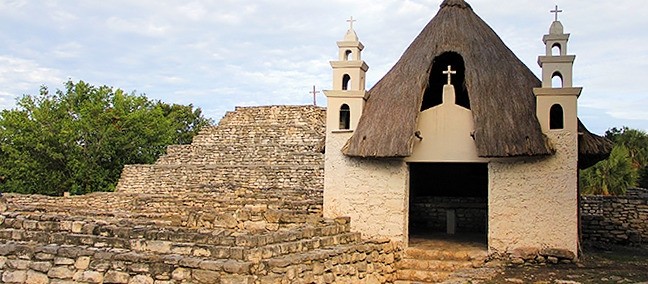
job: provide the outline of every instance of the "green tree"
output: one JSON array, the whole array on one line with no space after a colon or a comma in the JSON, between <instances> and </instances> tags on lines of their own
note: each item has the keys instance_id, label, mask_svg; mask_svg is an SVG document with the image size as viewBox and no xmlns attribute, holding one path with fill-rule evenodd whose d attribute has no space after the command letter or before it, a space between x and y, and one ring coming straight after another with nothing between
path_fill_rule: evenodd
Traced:
<instances>
[{"instance_id":1,"label":"green tree","mask_svg":"<svg viewBox=\"0 0 648 284\"><path fill-rule=\"evenodd\" d=\"M164 152L167 145L174 143L189 143L199 128L212 122L203 117L200 110L191 106L169 105L147 99L144 95L128 94L119 89L105 86L96 87L81 81L75 83L69 80L63 89L51 94L47 87L42 87L38 96L26 95L19 99L15 109L1 111L0 116L0 176L4 177L4 183L0 184L1 191L60 195L66 191L79 194L97 191L113 191L124 164L152 163Z\"/></svg>"},{"instance_id":2,"label":"green tree","mask_svg":"<svg viewBox=\"0 0 648 284\"><path fill-rule=\"evenodd\" d=\"M640 169L648 165L648 134L644 131L635 129L631 129L627 127L617 128L616 127L606 131L605 136L617 145L622 145L627 148L634 168Z\"/></svg>"},{"instance_id":3,"label":"green tree","mask_svg":"<svg viewBox=\"0 0 648 284\"><path fill-rule=\"evenodd\" d=\"M637 175L637 170L632 166L632 162L627 148L622 145L615 145L608 159L604 160L589 168L580 172L580 186L583 194L614 195L620 195L625 194L627 188L636 185Z\"/></svg>"},{"instance_id":4,"label":"green tree","mask_svg":"<svg viewBox=\"0 0 648 284\"><path fill-rule=\"evenodd\" d=\"M203 117L201 108L196 108L194 109L192 104L189 105L169 104L159 101L156 103L162 110L164 116L170 119L172 123L177 135L172 144L190 144L193 138L202 127L213 124L213 120Z\"/></svg>"}]
</instances>

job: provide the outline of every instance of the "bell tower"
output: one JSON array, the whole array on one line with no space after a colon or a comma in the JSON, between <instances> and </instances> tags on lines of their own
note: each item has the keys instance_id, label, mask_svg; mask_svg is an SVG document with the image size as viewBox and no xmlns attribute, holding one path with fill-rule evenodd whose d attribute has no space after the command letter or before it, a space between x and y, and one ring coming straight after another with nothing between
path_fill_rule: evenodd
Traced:
<instances>
[{"instance_id":1,"label":"bell tower","mask_svg":"<svg viewBox=\"0 0 648 284\"><path fill-rule=\"evenodd\" d=\"M557 7L550 12L555 13L555 19L552 23L548 34L544 35L543 40L546 46L546 55L538 57L538 63L542 69L542 88L534 88L534 93L537 99L537 106L536 113L542 128L543 133L562 131L567 131L576 134L578 129L577 116L577 100L582 90L582 87L573 87L573 64L575 60L575 55L567 55L567 45L570 34L565 34L562 23L558 19L558 13L563 12Z\"/></svg>"},{"instance_id":2,"label":"bell tower","mask_svg":"<svg viewBox=\"0 0 648 284\"><path fill-rule=\"evenodd\" d=\"M367 93L365 89L366 75L368 68L367 64L361 59L361 53L364 48L353 28L354 21L352 17L346 21L350 23L350 27L346 33L343 40L337 42L338 50L338 60L330 62L333 72L333 83L332 90L325 90L324 92L327 98L327 142L330 135L334 135L337 133L348 133L353 132L357 125L363 109Z\"/></svg>"}]
</instances>

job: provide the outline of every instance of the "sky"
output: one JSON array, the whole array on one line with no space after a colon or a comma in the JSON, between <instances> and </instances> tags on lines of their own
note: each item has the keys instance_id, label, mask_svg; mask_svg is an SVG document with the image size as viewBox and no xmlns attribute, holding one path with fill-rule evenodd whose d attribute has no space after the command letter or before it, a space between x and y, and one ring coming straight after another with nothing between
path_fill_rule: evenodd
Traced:
<instances>
[{"instance_id":1,"label":"sky","mask_svg":"<svg viewBox=\"0 0 648 284\"><path fill-rule=\"evenodd\" d=\"M144 94L151 99L200 107L207 116L217 121L236 106L250 106L288 104L312 104L312 85L319 90L331 88L332 72L328 61L338 59L336 41L341 40L349 27L346 21L351 15L355 19L354 28L365 47L362 56L370 68L367 74L367 89L371 88L395 63L413 40L438 11L441 0L220 0L216 1L200 0L122 0L100 1L66 0L0 0L0 109L13 109L17 98L25 94L36 95L43 84L51 90L62 89L67 80L82 80L97 86L104 85ZM557 3L564 12L559 15L567 33L571 33L568 54L575 54L574 85L584 87L579 103L579 117L592 132L603 134L608 128L626 126L648 131L648 5L638 0L474 0L469 2L477 14L489 24L515 54L537 75L541 73L536 57L544 53L543 35L547 33L554 16L549 12ZM320 92L317 105L325 105L325 97Z\"/></svg>"}]
</instances>

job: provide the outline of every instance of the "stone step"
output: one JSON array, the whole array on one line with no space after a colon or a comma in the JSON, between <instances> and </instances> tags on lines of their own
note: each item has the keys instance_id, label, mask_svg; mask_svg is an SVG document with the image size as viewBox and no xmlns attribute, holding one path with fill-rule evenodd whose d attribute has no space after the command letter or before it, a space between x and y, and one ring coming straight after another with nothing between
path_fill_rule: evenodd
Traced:
<instances>
[{"instance_id":1,"label":"stone step","mask_svg":"<svg viewBox=\"0 0 648 284\"><path fill-rule=\"evenodd\" d=\"M204 145L225 144L254 145L272 145L276 144L293 145L310 145L317 146L324 139L324 132L307 125L276 125L263 127L262 125L251 124L253 125L220 125L215 128L211 128L208 133L199 134L193 138L192 145L200 146Z\"/></svg>"},{"instance_id":2,"label":"stone step","mask_svg":"<svg viewBox=\"0 0 648 284\"><path fill-rule=\"evenodd\" d=\"M470 268L474 267L473 262L469 261L433 260L423 260L415 259L405 258L400 260L397 264L397 269L414 270L439 271L453 272L459 269Z\"/></svg>"},{"instance_id":3,"label":"stone step","mask_svg":"<svg viewBox=\"0 0 648 284\"><path fill-rule=\"evenodd\" d=\"M58 233L80 235L75 240L97 236L102 238L92 240L88 239L79 240L79 244L87 244L98 242L104 242L105 238L130 240L137 239L153 241L168 241L172 243L188 243L224 246L237 246L249 248L258 248L288 242L313 239L319 239L323 246L340 243L335 238L353 239L359 238L359 234L350 232L349 218L328 219L318 218L309 223L296 223L289 229L279 229L275 231L246 231L240 228L228 229L209 229L177 227L162 227L158 225L143 226L134 224L112 223L91 219L83 219L77 216L34 214L4 213L0 218L0 238L10 240L26 240L33 237L35 241L41 240L43 236L54 235Z\"/></svg>"},{"instance_id":4,"label":"stone step","mask_svg":"<svg viewBox=\"0 0 648 284\"><path fill-rule=\"evenodd\" d=\"M10 278L12 283L152 283L157 279L174 279L183 283L208 283L219 280L228 283L248 283L254 279L252 273L255 269L255 264L243 261L231 259L222 259L218 260L174 254L156 254L134 251L126 249L104 248L96 248L84 246L64 246L53 244L46 245L21 242L0 243L0 254L3 259L3 281Z\"/></svg>"},{"instance_id":5,"label":"stone step","mask_svg":"<svg viewBox=\"0 0 648 284\"><path fill-rule=\"evenodd\" d=\"M394 275L395 271L393 265L396 258L396 247L393 243L365 241L353 244L339 245L334 247L318 249L306 252L290 254L261 261L259 268L263 268L260 279L261 283L391 283L395 280ZM344 278L352 275L364 275L361 281Z\"/></svg>"},{"instance_id":6,"label":"stone step","mask_svg":"<svg viewBox=\"0 0 648 284\"><path fill-rule=\"evenodd\" d=\"M317 237L307 239L303 239L290 242L284 242L246 250L245 260L256 262L264 259L268 259L291 254L300 253L316 250L322 248L336 247L340 245L344 245L355 244L361 241L361 233L350 232L331 236Z\"/></svg>"},{"instance_id":7,"label":"stone step","mask_svg":"<svg viewBox=\"0 0 648 284\"><path fill-rule=\"evenodd\" d=\"M396 277L399 281L411 281L408 283L437 283L444 281L453 273L444 271L433 271L417 270L403 269L399 269L396 273Z\"/></svg>"},{"instance_id":8,"label":"stone step","mask_svg":"<svg viewBox=\"0 0 648 284\"><path fill-rule=\"evenodd\" d=\"M278 123L289 124L300 124L309 125L324 124L326 113L326 109L322 107L310 106L264 106L262 107L236 107L234 111L228 111L220 121L218 125L257 124L274 124Z\"/></svg>"},{"instance_id":9,"label":"stone step","mask_svg":"<svg viewBox=\"0 0 648 284\"><path fill-rule=\"evenodd\" d=\"M216 259L229 259L258 261L288 254L300 253L323 248L356 243L361 240L360 234L347 232L326 236L314 236L309 238L297 239L293 241L284 241L257 247L248 247L237 245L235 238L229 237L221 238L215 235L210 238L203 238L206 236L197 236L193 241L200 241L204 243L181 242L157 239L153 237L145 238L134 235L118 237L114 236L96 235L86 232L74 233L70 232L30 231L18 229L0 229L0 239L6 241L33 242L31 243L83 246L98 248L108 248L127 249L137 252L161 254L173 254Z\"/></svg>"},{"instance_id":10,"label":"stone step","mask_svg":"<svg viewBox=\"0 0 648 284\"><path fill-rule=\"evenodd\" d=\"M321 189L323 182L323 166L301 165L288 166L272 165L247 165L241 166L205 165L125 165L119 182L115 191L129 193L140 193L157 194L173 196L189 192L194 192L199 189L229 184L233 187L275 189Z\"/></svg>"},{"instance_id":11,"label":"stone step","mask_svg":"<svg viewBox=\"0 0 648 284\"><path fill-rule=\"evenodd\" d=\"M410 247L410 248L405 249L404 258L412 259L425 260L440 260L463 261L482 261L486 259L489 253L485 250L469 249L437 250L433 249L424 249L414 248Z\"/></svg>"}]
</instances>

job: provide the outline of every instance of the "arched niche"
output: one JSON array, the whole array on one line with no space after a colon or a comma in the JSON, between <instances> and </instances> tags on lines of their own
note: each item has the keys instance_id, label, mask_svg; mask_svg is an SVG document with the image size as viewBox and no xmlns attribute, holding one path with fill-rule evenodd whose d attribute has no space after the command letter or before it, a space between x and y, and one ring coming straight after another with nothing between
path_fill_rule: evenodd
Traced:
<instances>
[{"instance_id":1,"label":"arched niche","mask_svg":"<svg viewBox=\"0 0 648 284\"><path fill-rule=\"evenodd\" d=\"M445 52L438 56L433 60L427 88L426 88L421 109L421 111L428 109L441 104L443 95L443 87L447 82L447 75L443 74L449 65L457 74L452 75L451 82L455 89L455 102L444 102L447 103L453 103L470 110L470 102L467 89L465 85L465 66L463 58L460 54L453 52Z\"/></svg>"},{"instance_id":2,"label":"arched niche","mask_svg":"<svg viewBox=\"0 0 648 284\"><path fill-rule=\"evenodd\" d=\"M339 129L342 130L346 130L350 129L350 120L351 116L350 111L350 107L346 104L342 104L339 111Z\"/></svg>"},{"instance_id":3,"label":"arched niche","mask_svg":"<svg viewBox=\"0 0 648 284\"><path fill-rule=\"evenodd\" d=\"M552 74L552 88L562 88L564 83L562 74L559 72L557 71Z\"/></svg>"},{"instance_id":4,"label":"arched niche","mask_svg":"<svg viewBox=\"0 0 648 284\"><path fill-rule=\"evenodd\" d=\"M549 122L550 128L551 130L555 130L564 129L564 112L562 106L559 104L553 104L550 109Z\"/></svg>"},{"instance_id":5,"label":"arched niche","mask_svg":"<svg viewBox=\"0 0 648 284\"><path fill-rule=\"evenodd\" d=\"M348 74L344 74L342 80L342 90L349 90L350 88L351 80L351 76Z\"/></svg>"}]
</instances>

